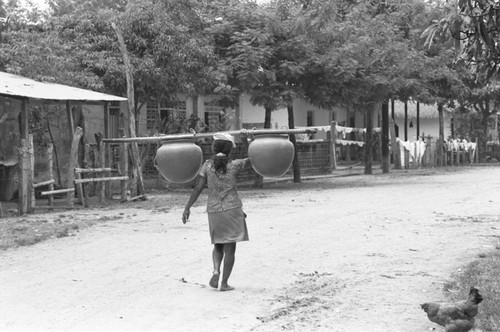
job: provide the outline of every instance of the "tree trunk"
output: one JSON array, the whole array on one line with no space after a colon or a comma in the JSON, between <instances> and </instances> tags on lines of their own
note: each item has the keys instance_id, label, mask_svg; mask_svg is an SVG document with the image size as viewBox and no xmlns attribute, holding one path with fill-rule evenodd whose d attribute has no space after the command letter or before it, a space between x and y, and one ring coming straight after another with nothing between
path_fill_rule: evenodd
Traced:
<instances>
[{"instance_id":1,"label":"tree trunk","mask_svg":"<svg viewBox=\"0 0 500 332\"><path fill-rule=\"evenodd\" d=\"M405 142L408 141L408 105L407 101L405 101L404 106L404 136Z\"/></svg>"},{"instance_id":2,"label":"tree trunk","mask_svg":"<svg viewBox=\"0 0 500 332\"><path fill-rule=\"evenodd\" d=\"M271 127L271 117L272 109L266 106L265 109L265 115L264 128L266 129L270 129ZM262 176L255 172L253 187L255 188L259 188L263 187L263 176Z\"/></svg>"},{"instance_id":3,"label":"tree trunk","mask_svg":"<svg viewBox=\"0 0 500 332\"><path fill-rule=\"evenodd\" d=\"M353 127L355 126L351 124L351 115L350 117L351 111L351 107L349 106L347 106L346 111L346 119L345 126L348 127ZM346 156L346 162L349 163L351 162L351 145L347 145L345 146ZM351 139L353 138L348 138Z\"/></svg>"},{"instance_id":4,"label":"tree trunk","mask_svg":"<svg viewBox=\"0 0 500 332\"><path fill-rule=\"evenodd\" d=\"M420 102L417 101L416 110L416 136L418 142L420 135Z\"/></svg>"},{"instance_id":5,"label":"tree trunk","mask_svg":"<svg viewBox=\"0 0 500 332\"><path fill-rule=\"evenodd\" d=\"M389 141L389 108L388 101L382 102L382 133L381 137L382 151L382 173L389 173L390 165Z\"/></svg>"},{"instance_id":6,"label":"tree trunk","mask_svg":"<svg viewBox=\"0 0 500 332\"><path fill-rule=\"evenodd\" d=\"M292 143L294 147L294 152L293 165L292 163L293 170L294 182L296 183L300 183L301 181L300 168L298 156L298 152L295 134L290 134L290 140ZM287 107L288 117L288 123L289 129L294 129L294 113L293 106L289 106Z\"/></svg>"},{"instance_id":7,"label":"tree trunk","mask_svg":"<svg viewBox=\"0 0 500 332\"><path fill-rule=\"evenodd\" d=\"M272 109L268 107L265 107L265 115L264 128L271 128L271 117Z\"/></svg>"},{"instance_id":8,"label":"tree trunk","mask_svg":"<svg viewBox=\"0 0 500 332\"><path fill-rule=\"evenodd\" d=\"M373 119L374 105L371 105L365 109L366 115L366 128L364 156L365 166L364 174L368 175L372 173L373 151L372 153L373 131Z\"/></svg>"},{"instance_id":9,"label":"tree trunk","mask_svg":"<svg viewBox=\"0 0 500 332\"><path fill-rule=\"evenodd\" d=\"M488 128L489 130L488 120L492 113L490 106L490 99L486 98L480 105L481 115L481 122L480 120L481 128L479 134L476 138L477 149L475 153L482 152L479 156L479 161L484 161L486 156L485 152L487 151L486 146L487 148L488 134Z\"/></svg>"},{"instance_id":10,"label":"tree trunk","mask_svg":"<svg viewBox=\"0 0 500 332\"><path fill-rule=\"evenodd\" d=\"M133 77L131 64L128 55L123 36L120 29L112 22L112 26L116 33L123 59L125 70L127 85L128 108L129 114L129 132L131 138L136 137L136 119L134 109L135 109ZM144 186L140 156L137 142L131 142L132 156L132 161L134 166L135 178L137 182L136 186L133 180L131 188L132 190L131 197L144 194Z\"/></svg>"},{"instance_id":11,"label":"tree trunk","mask_svg":"<svg viewBox=\"0 0 500 332\"><path fill-rule=\"evenodd\" d=\"M443 160L444 162L443 153L444 133L444 113L443 104L439 102L438 106L439 126L439 137L437 143L437 153L438 161L437 161L440 166L443 166Z\"/></svg>"}]
</instances>

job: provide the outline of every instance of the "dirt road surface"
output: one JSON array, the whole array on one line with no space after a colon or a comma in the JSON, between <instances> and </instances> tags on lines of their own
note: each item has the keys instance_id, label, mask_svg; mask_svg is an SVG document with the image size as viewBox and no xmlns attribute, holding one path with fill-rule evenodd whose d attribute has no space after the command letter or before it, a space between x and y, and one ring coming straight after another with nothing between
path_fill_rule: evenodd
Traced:
<instances>
[{"instance_id":1,"label":"dirt road surface","mask_svg":"<svg viewBox=\"0 0 500 332\"><path fill-rule=\"evenodd\" d=\"M236 288L233 292L219 292L207 286L211 273L211 245L209 240L204 193L192 210L191 221L183 226L180 214L189 194L188 190L166 195L152 196L146 203L121 205L121 209L84 210L65 212L76 218L98 218L105 221L67 237L0 252L0 331L255 331L424 332L437 326L429 321L418 305L427 300L443 300L442 286L469 261L495 248L500 232L500 167L480 167L440 171L432 170L392 173L387 175L336 177L306 181L300 185L289 183L268 184L263 190L241 190L251 241L238 244L236 262L230 284ZM49 221L63 213L43 214Z\"/></svg>"}]
</instances>

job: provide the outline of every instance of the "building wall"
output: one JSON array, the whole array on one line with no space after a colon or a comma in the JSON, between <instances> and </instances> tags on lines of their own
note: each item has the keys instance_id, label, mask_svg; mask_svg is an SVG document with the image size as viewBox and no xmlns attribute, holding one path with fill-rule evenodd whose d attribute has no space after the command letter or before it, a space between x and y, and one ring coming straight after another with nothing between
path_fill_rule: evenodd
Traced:
<instances>
[{"instance_id":1,"label":"building wall","mask_svg":"<svg viewBox=\"0 0 500 332\"><path fill-rule=\"evenodd\" d=\"M425 136L430 136L434 138L439 138L439 122L438 118L420 118L420 137ZM416 117L408 117L408 140L412 141L416 140L417 130L417 121ZM396 118L395 121L399 128L399 138L404 140L404 118ZM444 134L444 139L448 138L451 134L450 121L447 115L445 115ZM409 127L411 122L414 127Z\"/></svg>"},{"instance_id":2,"label":"building wall","mask_svg":"<svg viewBox=\"0 0 500 332\"><path fill-rule=\"evenodd\" d=\"M324 109L310 104L303 100L298 99L294 101L294 113L295 127L316 126L329 126L334 120L343 125L350 126L350 122L346 122L347 113L344 108L336 107L329 109ZM265 109L261 106L251 104L249 95L241 94L239 101L239 109L224 108L226 124L221 130L237 130L241 128L263 128L265 117ZM178 98L186 102L185 104L186 118L197 112L197 116L203 121L206 109L216 100L217 96L212 96L208 95L195 98L187 96L179 95ZM284 129L288 128L288 113L286 108L281 108L271 113L271 127L274 129ZM146 105L141 111L140 126L140 136L147 136L151 134L149 129L146 128ZM366 125L363 113L354 110L350 113L355 119L354 123L355 127L362 128ZM374 127L380 126L380 107L377 107L377 112L374 117ZM316 133L313 139L326 139L327 135L325 131ZM193 104L197 105L196 110Z\"/></svg>"},{"instance_id":3,"label":"building wall","mask_svg":"<svg viewBox=\"0 0 500 332\"><path fill-rule=\"evenodd\" d=\"M420 104L420 135L430 136L434 138L439 138L439 120L437 108L437 105L430 105ZM408 135L408 140L412 141L416 139L417 122L416 115L416 102L409 101L407 104L407 111L408 117L407 121L408 125L407 131ZM399 101L395 101L394 106L394 111L390 108L390 113L395 115L395 122L399 128L399 138L404 139L404 103ZM448 138L451 134L451 122L449 113L445 111L444 114L444 139ZM410 122L414 126L410 127Z\"/></svg>"}]
</instances>

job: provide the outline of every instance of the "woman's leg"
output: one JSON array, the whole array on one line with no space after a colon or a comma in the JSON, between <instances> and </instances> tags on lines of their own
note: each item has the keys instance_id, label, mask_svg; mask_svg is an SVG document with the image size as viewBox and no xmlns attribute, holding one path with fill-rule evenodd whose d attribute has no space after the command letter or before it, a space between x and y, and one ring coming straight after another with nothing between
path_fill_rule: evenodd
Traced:
<instances>
[{"instance_id":1,"label":"woman's leg","mask_svg":"<svg viewBox=\"0 0 500 332\"><path fill-rule=\"evenodd\" d=\"M224 244L214 244L213 252L212 253L213 263L214 271L213 269L213 274L209 282L209 285L214 288L218 288L218 284L220 273L220 269L222 262L224 254L223 248Z\"/></svg>"},{"instance_id":2,"label":"woman's leg","mask_svg":"<svg viewBox=\"0 0 500 332\"><path fill-rule=\"evenodd\" d=\"M227 243L223 245L224 259L223 272L221 285L220 290L223 291L229 291L235 289L228 285L228 280L231 274L235 261L235 257L236 243Z\"/></svg>"}]
</instances>

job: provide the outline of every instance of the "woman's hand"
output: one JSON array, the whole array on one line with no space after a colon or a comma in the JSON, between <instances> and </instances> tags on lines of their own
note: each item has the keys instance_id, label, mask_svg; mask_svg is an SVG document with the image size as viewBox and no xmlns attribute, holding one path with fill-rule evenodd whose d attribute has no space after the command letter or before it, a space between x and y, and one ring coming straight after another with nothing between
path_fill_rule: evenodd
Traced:
<instances>
[{"instance_id":1,"label":"woman's hand","mask_svg":"<svg viewBox=\"0 0 500 332\"><path fill-rule=\"evenodd\" d=\"M189 220L190 213L190 209L188 208L187 208L183 211L182 218L183 224L186 224Z\"/></svg>"},{"instance_id":2,"label":"woman's hand","mask_svg":"<svg viewBox=\"0 0 500 332\"><path fill-rule=\"evenodd\" d=\"M248 138L248 131L245 129L241 129L239 134L240 138L240 140L247 140Z\"/></svg>"}]
</instances>

